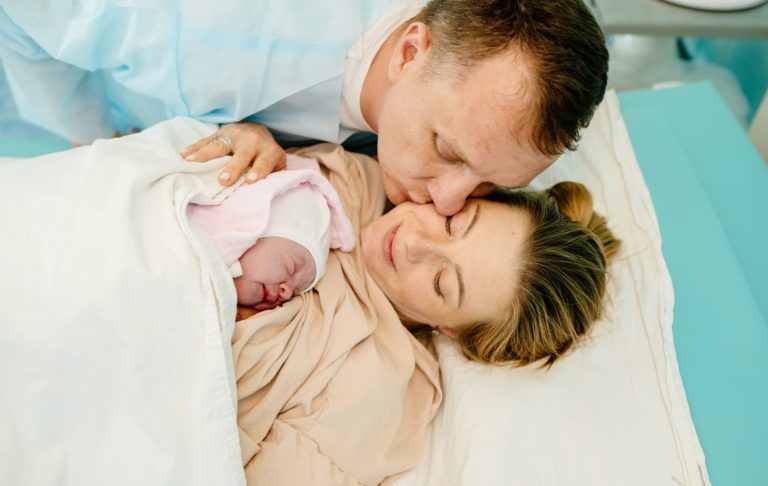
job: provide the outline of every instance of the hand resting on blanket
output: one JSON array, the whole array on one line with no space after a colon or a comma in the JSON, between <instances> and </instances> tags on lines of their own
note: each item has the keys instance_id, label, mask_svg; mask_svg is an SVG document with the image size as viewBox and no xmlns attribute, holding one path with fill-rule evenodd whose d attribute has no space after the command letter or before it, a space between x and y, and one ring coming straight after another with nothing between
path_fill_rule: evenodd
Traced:
<instances>
[{"instance_id":1,"label":"hand resting on blanket","mask_svg":"<svg viewBox=\"0 0 768 486\"><path fill-rule=\"evenodd\" d=\"M219 174L218 179L222 185L231 185L250 167L244 181L249 184L265 178L272 172L284 169L286 165L286 153L275 140L272 134L266 126L255 123L242 122L224 126L216 133L217 137L206 137L188 146L179 153L182 157L191 162L204 162L225 155L234 155Z\"/></svg>"}]
</instances>

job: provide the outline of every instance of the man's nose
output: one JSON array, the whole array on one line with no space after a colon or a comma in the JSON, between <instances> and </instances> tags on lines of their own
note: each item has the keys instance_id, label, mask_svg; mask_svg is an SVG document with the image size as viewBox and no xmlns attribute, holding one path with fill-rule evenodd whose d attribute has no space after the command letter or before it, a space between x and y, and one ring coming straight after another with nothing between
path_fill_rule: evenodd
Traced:
<instances>
[{"instance_id":1,"label":"man's nose","mask_svg":"<svg viewBox=\"0 0 768 486\"><path fill-rule=\"evenodd\" d=\"M480 181L476 181L466 177L456 176L445 176L432 181L427 185L427 189L438 213L444 216L452 216L459 212L464 206L468 197L481 186Z\"/></svg>"}]
</instances>

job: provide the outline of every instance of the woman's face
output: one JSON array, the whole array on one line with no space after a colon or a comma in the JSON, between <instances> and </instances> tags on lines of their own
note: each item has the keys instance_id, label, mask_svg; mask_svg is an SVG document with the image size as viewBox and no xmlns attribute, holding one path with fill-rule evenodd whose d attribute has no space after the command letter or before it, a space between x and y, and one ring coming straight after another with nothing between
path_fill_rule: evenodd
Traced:
<instances>
[{"instance_id":1,"label":"woman's face","mask_svg":"<svg viewBox=\"0 0 768 486\"><path fill-rule=\"evenodd\" d=\"M517 271L522 245L529 233L528 217L522 210L500 203L471 198L465 207L452 218L439 215L432 204L403 203L370 224L362 234L362 247L367 269L406 323L423 323L448 331L475 322L483 322L493 319L508 306L517 281Z\"/></svg>"}]
</instances>

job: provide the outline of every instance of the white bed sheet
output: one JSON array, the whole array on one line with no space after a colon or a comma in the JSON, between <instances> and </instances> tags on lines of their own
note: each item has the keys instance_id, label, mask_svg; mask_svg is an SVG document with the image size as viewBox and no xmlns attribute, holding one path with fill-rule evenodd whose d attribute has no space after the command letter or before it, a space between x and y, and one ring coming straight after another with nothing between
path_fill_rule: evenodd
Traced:
<instances>
[{"instance_id":1,"label":"white bed sheet","mask_svg":"<svg viewBox=\"0 0 768 486\"><path fill-rule=\"evenodd\" d=\"M467 361L446 337L437 341L446 400L432 426L430 440L417 467L399 479L397 486L496 485L502 486L709 485L703 454L691 419L676 360L671 328L674 299L672 285L661 251L661 238L650 195L638 166L621 114L616 93L609 92L576 151L562 157L531 185L543 189L562 179L583 182L593 193L596 209L606 216L622 243L620 254L610 266L605 316L595 326L588 341L547 370L530 367L515 369L489 367Z\"/></svg>"}]
</instances>

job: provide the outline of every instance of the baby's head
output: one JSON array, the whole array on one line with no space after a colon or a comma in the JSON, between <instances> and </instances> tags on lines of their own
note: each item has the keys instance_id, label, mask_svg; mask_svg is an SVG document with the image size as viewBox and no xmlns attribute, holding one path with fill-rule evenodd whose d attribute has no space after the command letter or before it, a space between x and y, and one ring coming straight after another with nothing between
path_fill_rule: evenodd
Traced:
<instances>
[{"instance_id":1,"label":"baby's head","mask_svg":"<svg viewBox=\"0 0 768 486\"><path fill-rule=\"evenodd\" d=\"M272 309L309 288L315 281L317 270L314 259L309 250L300 244L283 237L272 236L261 238L243 254L239 261L243 275L234 279L238 304L260 310Z\"/></svg>"},{"instance_id":2,"label":"baby's head","mask_svg":"<svg viewBox=\"0 0 768 486\"><path fill-rule=\"evenodd\" d=\"M321 193L305 183L277 196L271 202L269 223L257 242L243 253L232 269L239 305L253 308L258 311L272 309L293 297L315 286L325 270L331 243L331 215L327 202Z\"/></svg>"}]
</instances>

